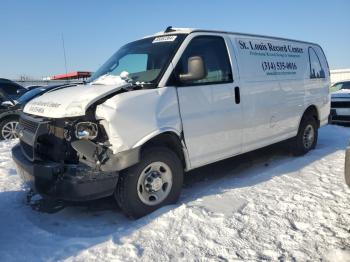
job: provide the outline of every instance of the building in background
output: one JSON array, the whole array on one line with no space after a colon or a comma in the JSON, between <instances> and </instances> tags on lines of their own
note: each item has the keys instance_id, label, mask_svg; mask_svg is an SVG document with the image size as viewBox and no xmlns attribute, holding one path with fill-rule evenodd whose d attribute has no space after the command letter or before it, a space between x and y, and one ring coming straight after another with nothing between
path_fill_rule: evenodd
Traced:
<instances>
[{"instance_id":1,"label":"building in background","mask_svg":"<svg viewBox=\"0 0 350 262\"><path fill-rule=\"evenodd\" d=\"M336 70L330 70L331 80L331 82L332 84L338 82L345 80L350 80L350 69L338 69Z\"/></svg>"},{"instance_id":2,"label":"building in background","mask_svg":"<svg viewBox=\"0 0 350 262\"><path fill-rule=\"evenodd\" d=\"M56 75L48 77L45 77L41 80L46 80L44 81L51 80L85 80L91 76L91 72L85 71L78 71L74 72L70 72L70 73Z\"/></svg>"},{"instance_id":3,"label":"building in background","mask_svg":"<svg viewBox=\"0 0 350 262\"><path fill-rule=\"evenodd\" d=\"M36 85L40 86L51 85L63 84L72 83L82 83L83 81L88 79L92 74L91 72L85 71L76 71L78 72L73 72L51 76L40 78L42 79L33 79L29 77L21 77L18 79L13 79L13 81L25 87L30 86Z\"/></svg>"}]
</instances>

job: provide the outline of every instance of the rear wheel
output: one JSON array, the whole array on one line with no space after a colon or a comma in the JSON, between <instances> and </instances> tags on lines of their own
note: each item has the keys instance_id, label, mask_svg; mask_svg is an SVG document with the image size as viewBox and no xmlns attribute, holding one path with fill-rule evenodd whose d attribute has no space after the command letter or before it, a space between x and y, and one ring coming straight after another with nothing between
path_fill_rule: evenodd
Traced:
<instances>
[{"instance_id":1,"label":"rear wheel","mask_svg":"<svg viewBox=\"0 0 350 262\"><path fill-rule=\"evenodd\" d=\"M17 138L16 130L18 123L18 119L14 117L9 117L11 118L7 118L0 122L0 140L10 140L16 138Z\"/></svg>"},{"instance_id":2,"label":"rear wheel","mask_svg":"<svg viewBox=\"0 0 350 262\"><path fill-rule=\"evenodd\" d=\"M308 152L312 149L314 149L317 143L318 135L318 127L317 122L313 115L309 114L304 116L303 117L300 124L297 136L291 140L291 147L294 155L298 155L297 156L306 154Z\"/></svg>"},{"instance_id":3,"label":"rear wheel","mask_svg":"<svg viewBox=\"0 0 350 262\"><path fill-rule=\"evenodd\" d=\"M162 206L175 203L178 199L181 191L183 180L183 167L181 161L175 153L166 147L153 147L144 150L139 163L121 172L115 193L115 197L119 205L125 214L134 218L139 218L157 209Z\"/></svg>"}]
</instances>

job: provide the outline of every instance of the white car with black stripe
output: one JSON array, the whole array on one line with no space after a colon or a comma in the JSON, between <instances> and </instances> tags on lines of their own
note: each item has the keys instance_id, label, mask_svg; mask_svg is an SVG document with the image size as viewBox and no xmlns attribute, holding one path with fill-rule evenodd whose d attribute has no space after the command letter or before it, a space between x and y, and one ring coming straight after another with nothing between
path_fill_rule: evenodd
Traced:
<instances>
[{"instance_id":1,"label":"white car with black stripe","mask_svg":"<svg viewBox=\"0 0 350 262\"><path fill-rule=\"evenodd\" d=\"M331 90L336 90L331 95L331 106L330 123L339 124L350 123L350 80L346 81L338 82L333 85L332 84Z\"/></svg>"}]
</instances>

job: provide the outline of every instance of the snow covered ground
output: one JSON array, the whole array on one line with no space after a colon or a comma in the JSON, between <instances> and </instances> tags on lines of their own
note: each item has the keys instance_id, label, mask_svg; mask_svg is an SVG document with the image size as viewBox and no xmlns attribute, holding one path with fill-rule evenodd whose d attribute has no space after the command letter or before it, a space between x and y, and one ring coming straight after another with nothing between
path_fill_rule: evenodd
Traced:
<instances>
[{"instance_id":1,"label":"snow covered ground","mask_svg":"<svg viewBox=\"0 0 350 262\"><path fill-rule=\"evenodd\" d=\"M343 176L344 150L350 139L350 128L335 126L328 126L321 129L317 149L302 157L293 157L287 154L282 147L274 146L215 164L193 171L186 176L184 190L180 201L177 205L165 207L144 218L134 221L129 220L122 215L111 199L90 202L80 206L69 207L55 214L38 213L25 204L25 190L14 168L9 151L16 142L0 142L0 261L55 261L59 260L76 261L106 261L155 260L159 261L174 260L208 260L223 261L230 260L315 261L319 260L338 261L350 261L350 189L345 185Z\"/></svg>"}]
</instances>

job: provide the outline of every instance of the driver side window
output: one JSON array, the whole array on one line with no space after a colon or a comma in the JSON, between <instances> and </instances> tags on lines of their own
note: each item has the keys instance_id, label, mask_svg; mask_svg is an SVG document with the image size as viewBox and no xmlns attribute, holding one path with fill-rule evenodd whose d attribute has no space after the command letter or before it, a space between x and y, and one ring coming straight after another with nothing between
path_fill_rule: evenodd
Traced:
<instances>
[{"instance_id":1,"label":"driver side window","mask_svg":"<svg viewBox=\"0 0 350 262\"><path fill-rule=\"evenodd\" d=\"M190 57L202 57L206 71L206 76L202 79L198 80L188 81L183 85L187 86L192 85L200 85L211 84L228 83L233 81L230 61L229 59L225 42L223 38L218 36L198 36L191 40L176 67L175 71L177 75L187 74L188 70L188 61Z\"/></svg>"}]
</instances>

